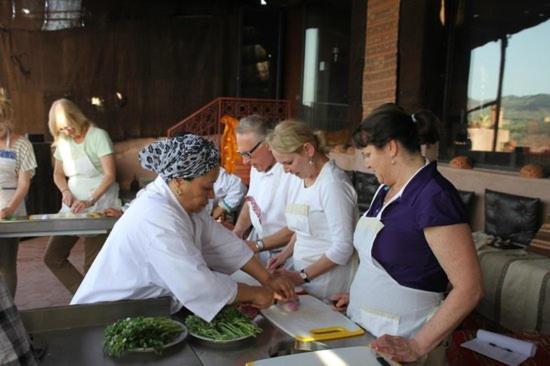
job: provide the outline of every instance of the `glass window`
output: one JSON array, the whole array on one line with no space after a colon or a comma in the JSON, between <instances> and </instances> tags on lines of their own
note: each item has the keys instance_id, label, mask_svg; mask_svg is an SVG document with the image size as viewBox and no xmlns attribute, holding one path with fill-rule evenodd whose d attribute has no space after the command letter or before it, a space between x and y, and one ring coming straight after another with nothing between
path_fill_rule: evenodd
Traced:
<instances>
[{"instance_id":1,"label":"glass window","mask_svg":"<svg viewBox=\"0 0 550 366\"><path fill-rule=\"evenodd\" d=\"M444 117L447 124L447 146L443 146L441 154L444 159L459 155L468 155L479 165L503 167L516 170L520 166L527 163L539 163L550 172L550 66L550 13L542 8L536 10L532 4L515 3L502 9L502 13L491 11L489 6L471 3L470 8L456 8L455 28L450 31L454 45L450 54L451 71L447 78L448 112Z\"/></svg>"}]
</instances>

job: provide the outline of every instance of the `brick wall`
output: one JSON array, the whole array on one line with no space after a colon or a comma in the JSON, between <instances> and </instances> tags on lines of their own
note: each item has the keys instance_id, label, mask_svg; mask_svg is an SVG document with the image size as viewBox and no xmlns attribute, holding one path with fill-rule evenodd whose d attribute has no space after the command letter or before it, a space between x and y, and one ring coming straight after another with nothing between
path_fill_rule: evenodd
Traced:
<instances>
[{"instance_id":1,"label":"brick wall","mask_svg":"<svg viewBox=\"0 0 550 366\"><path fill-rule=\"evenodd\" d=\"M362 100L364 118L378 105L388 102L395 102L397 93L398 40L399 14L400 0L369 0L367 6L366 36L365 43L365 61L363 75L363 93Z\"/></svg>"}]
</instances>

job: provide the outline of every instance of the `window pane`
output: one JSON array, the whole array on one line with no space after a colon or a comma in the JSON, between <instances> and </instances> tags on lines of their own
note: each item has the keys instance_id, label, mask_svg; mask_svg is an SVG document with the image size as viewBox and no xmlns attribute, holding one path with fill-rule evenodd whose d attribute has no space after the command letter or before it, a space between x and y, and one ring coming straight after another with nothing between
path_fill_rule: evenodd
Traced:
<instances>
[{"instance_id":1,"label":"window pane","mask_svg":"<svg viewBox=\"0 0 550 366\"><path fill-rule=\"evenodd\" d=\"M475 151L492 151L494 135L494 130L496 115L496 104L498 89L498 80L499 74L501 41L494 41L473 49L471 53L468 92L468 109L467 107L468 135L472 144L471 149ZM499 147L497 143L497 151Z\"/></svg>"},{"instance_id":2,"label":"window pane","mask_svg":"<svg viewBox=\"0 0 550 366\"><path fill-rule=\"evenodd\" d=\"M531 153L539 153L550 150L550 44L548 40L550 36L550 19L538 25L527 29L510 36L506 56L506 63L504 75L502 105L501 114L503 130L509 131L510 137L509 144L511 148L518 147L528 148Z\"/></svg>"}]
</instances>

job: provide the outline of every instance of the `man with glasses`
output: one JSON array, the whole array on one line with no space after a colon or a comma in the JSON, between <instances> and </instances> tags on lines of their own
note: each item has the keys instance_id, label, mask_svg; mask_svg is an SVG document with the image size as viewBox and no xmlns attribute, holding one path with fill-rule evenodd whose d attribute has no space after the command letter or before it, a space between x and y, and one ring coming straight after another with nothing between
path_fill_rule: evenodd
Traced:
<instances>
[{"instance_id":1,"label":"man with glasses","mask_svg":"<svg viewBox=\"0 0 550 366\"><path fill-rule=\"evenodd\" d=\"M281 247L285 246L291 238L293 233L286 227L285 210L290 194L302 182L292 174L285 173L282 165L277 163L264 140L273 128L272 124L262 116L252 115L241 119L236 131L238 149L244 163L251 166L250 179L250 185L246 199L233 231L238 236L242 238L252 225L254 229L246 242L255 253L261 253L260 258L265 262L269 259L271 251L279 252Z\"/></svg>"}]
</instances>

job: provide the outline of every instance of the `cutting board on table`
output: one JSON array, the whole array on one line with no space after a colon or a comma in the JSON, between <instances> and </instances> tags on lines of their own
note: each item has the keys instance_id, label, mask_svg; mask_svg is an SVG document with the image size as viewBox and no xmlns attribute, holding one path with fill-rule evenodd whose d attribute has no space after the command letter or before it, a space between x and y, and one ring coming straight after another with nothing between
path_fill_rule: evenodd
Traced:
<instances>
[{"instance_id":1,"label":"cutting board on table","mask_svg":"<svg viewBox=\"0 0 550 366\"><path fill-rule=\"evenodd\" d=\"M339 312L335 311L328 305L314 297L309 295L301 295L299 310L292 312L286 311L277 305L273 305L267 309L261 310L261 313L270 321L279 328L297 340L303 342L330 340L355 336L364 334L364 330L352 321Z\"/></svg>"},{"instance_id":2,"label":"cutting board on table","mask_svg":"<svg viewBox=\"0 0 550 366\"><path fill-rule=\"evenodd\" d=\"M358 346L354 347L349 347L310 352L248 362L245 366L359 366L357 365L366 366L395 366L400 364L382 358L367 346Z\"/></svg>"}]
</instances>

